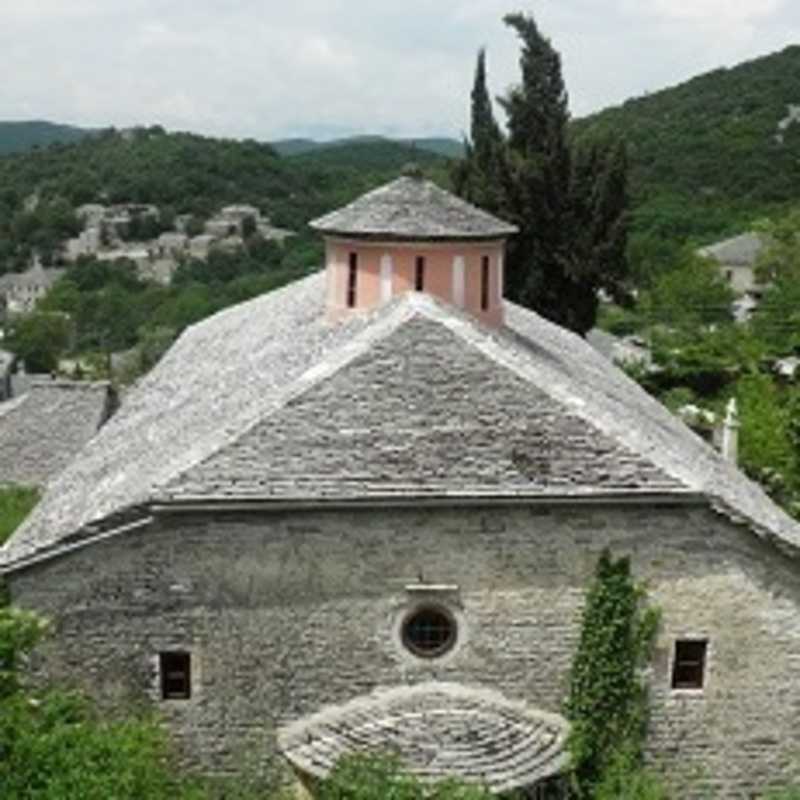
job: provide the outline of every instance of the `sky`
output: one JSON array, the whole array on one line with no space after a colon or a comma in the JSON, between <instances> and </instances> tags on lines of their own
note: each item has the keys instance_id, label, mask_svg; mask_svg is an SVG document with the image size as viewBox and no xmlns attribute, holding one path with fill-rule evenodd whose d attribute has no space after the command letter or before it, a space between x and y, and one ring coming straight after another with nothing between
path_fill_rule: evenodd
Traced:
<instances>
[{"instance_id":1,"label":"sky","mask_svg":"<svg viewBox=\"0 0 800 800\"><path fill-rule=\"evenodd\" d=\"M572 115L577 117L674 84L706 71L764 55L800 41L800 4L795 0L475 0L123 0L0 0L0 48L3 77L0 81L0 120L41 119L94 127L161 124L171 130L188 130L208 135L269 140L291 137L327 138L362 133L410 137L463 135L469 124L469 96L478 48L487 47L490 90L501 95L517 80L519 49L514 33L502 23L503 14L516 9L531 13L561 55Z\"/></svg>"}]
</instances>

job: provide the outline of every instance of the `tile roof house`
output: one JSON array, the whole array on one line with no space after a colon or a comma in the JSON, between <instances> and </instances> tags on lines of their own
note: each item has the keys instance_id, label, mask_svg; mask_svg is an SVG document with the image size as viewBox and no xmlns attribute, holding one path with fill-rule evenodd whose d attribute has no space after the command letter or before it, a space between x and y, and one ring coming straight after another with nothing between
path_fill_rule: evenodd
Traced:
<instances>
[{"instance_id":1,"label":"tile roof house","mask_svg":"<svg viewBox=\"0 0 800 800\"><path fill-rule=\"evenodd\" d=\"M44 486L64 469L107 420L112 410L112 397L109 384L102 382L91 383L35 378L26 393L0 404L0 485Z\"/></svg>"},{"instance_id":2,"label":"tile roof house","mask_svg":"<svg viewBox=\"0 0 800 800\"><path fill-rule=\"evenodd\" d=\"M794 676L800 652L800 527L744 476L585 341L502 298L503 243L514 229L417 178L404 178L313 224L326 235L326 270L223 312L188 329L113 417L50 486L38 508L0 552L0 564L15 602L57 618L57 632L40 653L43 672L83 685L99 698L149 697L166 719L187 762L207 771L234 770L245 752L271 765L279 755L302 776L324 776L337 755L366 747L397 752L424 779L452 775L480 779L496 791L540 785L565 769L563 699L587 582L604 547L628 556L663 614L649 686L652 706L648 749L668 771L697 773L724 796L757 795L768 781L794 777L800 688Z\"/></svg>"}]
</instances>

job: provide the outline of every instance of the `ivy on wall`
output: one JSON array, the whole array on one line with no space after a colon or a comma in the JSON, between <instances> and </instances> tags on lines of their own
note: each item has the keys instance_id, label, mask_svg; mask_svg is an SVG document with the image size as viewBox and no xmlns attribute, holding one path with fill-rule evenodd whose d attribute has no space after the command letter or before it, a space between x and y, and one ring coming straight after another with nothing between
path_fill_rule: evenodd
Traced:
<instances>
[{"instance_id":1,"label":"ivy on wall","mask_svg":"<svg viewBox=\"0 0 800 800\"><path fill-rule=\"evenodd\" d=\"M571 757L573 788L578 798L594 798L607 795L610 783L628 783L641 770L648 715L647 692L642 673L650 655L659 619L658 609L645 606L644 589L633 580L628 557L614 558L605 550L599 558L593 582L588 590L582 616L580 642L569 675L569 694L564 708L572 727L567 746ZM659 797L658 789L654 787L651 797Z\"/></svg>"}]
</instances>

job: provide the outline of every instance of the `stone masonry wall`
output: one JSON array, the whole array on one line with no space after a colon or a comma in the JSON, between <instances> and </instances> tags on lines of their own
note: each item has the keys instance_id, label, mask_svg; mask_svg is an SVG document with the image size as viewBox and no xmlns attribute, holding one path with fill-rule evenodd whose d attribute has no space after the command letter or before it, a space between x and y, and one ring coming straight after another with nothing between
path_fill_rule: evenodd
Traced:
<instances>
[{"instance_id":1,"label":"stone masonry wall","mask_svg":"<svg viewBox=\"0 0 800 800\"><path fill-rule=\"evenodd\" d=\"M108 540L17 573L9 578L14 601L54 618L55 636L40 649L39 667L46 675L75 683L104 699L150 696L162 710L188 763L219 773L271 761L276 726L383 687L435 679L493 688L540 709L558 712L565 694L567 670L576 644L583 593L602 547L631 556L634 568L664 615L650 681L653 709L650 741L651 759L662 762L687 798L703 783L723 797L757 798L766 784L791 777L800 743L800 567L748 532L700 506L603 507L557 507L334 511L164 517L145 530ZM407 653L398 638L400 620L421 596L405 587L420 583L456 585L459 589L422 597L447 603L460 625L456 648L440 660L425 662ZM704 636L710 640L706 689L701 692L673 692L668 685L675 637ZM189 702L158 699L157 652L184 646L192 649L194 693Z\"/></svg>"}]
</instances>

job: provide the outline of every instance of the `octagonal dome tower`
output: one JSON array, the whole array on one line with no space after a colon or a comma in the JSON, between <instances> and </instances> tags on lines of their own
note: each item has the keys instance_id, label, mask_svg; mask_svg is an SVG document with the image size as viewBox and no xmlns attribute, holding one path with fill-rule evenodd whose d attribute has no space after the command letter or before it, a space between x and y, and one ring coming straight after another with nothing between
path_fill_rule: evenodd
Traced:
<instances>
[{"instance_id":1,"label":"octagonal dome tower","mask_svg":"<svg viewBox=\"0 0 800 800\"><path fill-rule=\"evenodd\" d=\"M411 170L406 175L368 193L346 206L310 222L311 227L324 235L326 244L327 299L328 317L335 320L356 312L372 309L407 291L424 291L469 312L490 326L503 325L503 264L506 238L518 231L516 227L462 200Z\"/></svg>"}]
</instances>

